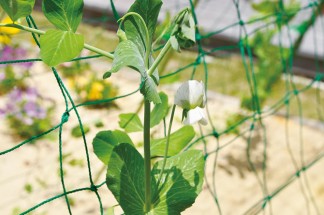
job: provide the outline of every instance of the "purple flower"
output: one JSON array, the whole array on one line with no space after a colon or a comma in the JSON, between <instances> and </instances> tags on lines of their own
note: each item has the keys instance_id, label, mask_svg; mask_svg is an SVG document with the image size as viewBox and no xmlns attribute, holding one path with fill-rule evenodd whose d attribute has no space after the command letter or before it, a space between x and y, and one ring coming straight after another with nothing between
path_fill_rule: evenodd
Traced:
<instances>
[{"instance_id":1,"label":"purple flower","mask_svg":"<svg viewBox=\"0 0 324 215\"><path fill-rule=\"evenodd\" d=\"M6 114L6 110L4 109L0 109L0 118L6 117L5 116Z\"/></svg>"},{"instance_id":2,"label":"purple flower","mask_svg":"<svg viewBox=\"0 0 324 215\"><path fill-rule=\"evenodd\" d=\"M27 100L32 101L36 101L38 96L38 92L37 92L36 88L28 88L25 92L25 96Z\"/></svg>"},{"instance_id":3,"label":"purple flower","mask_svg":"<svg viewBox=\"0 0 324 215\"><path fill-rule=\"evenodd\" d=\"M27 55L27 53L25 49L21 48L13 48L9 46L5 46L2 51L0 55L0 61L7 61L18 60L25 59ZM20 63L19 65L27 69L28 69L32 66L33 62L23 62L25 63ZM3 66L5 66L4 64Z\"/></svg>"},{"instance_id":4,"label":"purple flower","mask_svg":"<svg viewBox=\"0 0 324 215\"><path fill-rule=\"evenodd\" d=\"M17 102L22 100L22 91L20 89L16 88L12 90L8 96L11 102Z\"/></svg>"},{"instance_id":5,"label":"purple flower","mask_svg":"<svg viewBox=\"0 0 324 215\"><path fill-rule=\"evenodd\" d=\"M28 116L32 118L36 118L41 119L45 118L46 114L45 110L38 106L37 103L30 101L28 101L24 106L24 110L27 115Z\"/></svg>"}]
</instances>

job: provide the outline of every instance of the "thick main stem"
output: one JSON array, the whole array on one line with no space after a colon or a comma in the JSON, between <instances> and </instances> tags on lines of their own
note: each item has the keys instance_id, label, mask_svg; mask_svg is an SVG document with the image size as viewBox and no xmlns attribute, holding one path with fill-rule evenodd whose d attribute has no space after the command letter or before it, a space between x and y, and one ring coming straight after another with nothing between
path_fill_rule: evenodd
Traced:
<instances>
[{"instance_id":1,"label":"thick main stem","mask_svg":"<svg viewBox=\"0 0 324 215\"><path fill-rule=\"evenodd\" d=\"M149 212L151 208L151 174L150 147L150 101L145 99L144 108L144 158L145 178L145 212Z\"/></svg>"}]
</instances>

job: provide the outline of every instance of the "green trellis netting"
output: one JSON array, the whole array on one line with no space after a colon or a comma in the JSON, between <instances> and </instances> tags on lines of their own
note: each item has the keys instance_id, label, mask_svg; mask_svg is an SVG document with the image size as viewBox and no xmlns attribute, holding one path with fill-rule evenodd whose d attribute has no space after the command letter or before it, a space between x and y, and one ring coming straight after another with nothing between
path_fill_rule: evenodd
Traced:
<instances>
[{"instance_id":1,"label":"green trellis netting","mask_svg":"<svg viewBox=\"0 0 324 215\"><path fill-rule=\"evenodd\" d=\"M243 98L241 105L247 110L224 130L220 130L215 126L216 122L210 121L211 133L201 132L199 136L187 146L186 150L198 145L204 146L205 159L214 167L212 177L205 181L205 186L211 195L209 201L216 205L217 213L225 214L222 204L227 200L221 199L222 187L217 184L219 173L216 169L223 150L233 147L238 139L244 138L246 144L244 154L249 169L255 177L255 185L260 187L261 198L257 201L249 201L250 208L239 209L247 214L272 213L273 207L272 201L293 183L298 182L301 188L295 194L303 196L308 212L312 211L316 214L323 213L318 206L321 202L315 198L311 187L312 179L307 176L309 170L316 164L323 164L324 150L323 146L311 159L304 159L304 153L312 143L307 141L303 135L304 120L302 98L303 94L311 90L315 91L314 98L309 98L309 102L317 112L316 121L323 123L324 102L321 87L324 76L322 64L323 58L316 49L320 46L314 39L313 62L315 71L311 81L301 88L296 86L294 81L295 75L293 69L297 53L307 32L313 31L314 35L323 35L324 24L321 15L324 4L324 1L302 1L308 2L297 8L296 1L285 2L281 0L254 3L254 9L260 14L247 20L242 19L241 13L240 0L226 1L229 6L235 8L236 22L221 28L215 27L214 31L205 32L196 13L196 8L210 1L195 1L189 0L188 3L193 13L196 26L196 34L197 44L190 52L196 52L196 59L172 72L161 75L162 80L188 71L193 79L197 73L198 68L203 68L203 76L206 88L210 88L210 75L213 71L209 71L208 62L209 57L221 56L225 53L231 53L240 57L245 73L245 79L239 80L247 85L250 93ZM90 162L89 142L85 136L83 118L79 111L80 107L106 103L125 98L140 91L141 85L131 93L112 98L79 104L75 103L69 91L56 68L52 67L52 72L65 102L65 110L61 116L60 123L49 129L44 133L32 137L10 148L0 151L0 163L10 153L14 154L18 147L22 152L27 144L54 131L58 131L58 143L59 152L58 157L60 181L63 189L56 192L60 194L51 196L21 212L20 214L37 213L37 209L48 203L64 199L68 208L67 213L74 213L68 196L75 193L90 191L96 195L98 202L98 210L92 214L106 214L105 201L100 194L99 189L106 189L105 182L96 184ZM62 136L65 132L64 125L69 123L69 117L71 113L76 114L81 131L88 175L89 186L69 190L65 184L66 177L64 173L63 151L64 147ZM285 135L277 144L282 144L282 149L288 151L291 163L281 165L293 165L295 169L285 181L278 181L275 187L268 188L268 154L269 142L267 137L277 135L263 122L268 118L277 114L279 110L284 110L286 123ZM299 124L299 156L295 155L291 150L289 131L290 130L288 121L292 119L290 109L292 105L296 105L298 115L294 116ZM276 101L265 109L263 104L272 86L271 80L278 80L278 76L283 80L285 87L285 93ZM216 37L224 32L235 28L239 31L237 40L230 45L217 45L213 47L209 46ZM261 134L262 151L260 151L260 161L257 165L252 158L253 138L256 133ZM86 20L92 23L104 22L119 19L119 12L115 9L114 1L110 1L113 17L106 16L95 20ZM297 25L292 26L291 20L303 11L308 11L310 16ZM11 64L40 61L42 59L34 58L0 62L0 64ZM31 16L27 16L26 20L30 28L37 28L37 21ZM73 61L89 61L102 56L95 55L73 59ZM261 50L270 50L271 48L276 58L266 61L267 57ZM263 40L268 34L270 39L277 35L277 44L273 45L268 41ZM299 34L296 38L284 29L294 28ZM218 109L207 104L209 116ZM255 24L259 26L248 32L247 27ZM314 25L319 20L321 24L321 30ZM37 35L33 35L36 45L39 45ZM279 65L276 69L271 68L274 61ZM281 170L283 166L271 166L271 168ZM1 178L7 174L1 171ZM215 19L223 20L216 14ZM260 47L257 42L266 44ZM262 74L262 69L267 72ZM236 195L230 193L226 195Z\"/></svg>"}]
</instances>

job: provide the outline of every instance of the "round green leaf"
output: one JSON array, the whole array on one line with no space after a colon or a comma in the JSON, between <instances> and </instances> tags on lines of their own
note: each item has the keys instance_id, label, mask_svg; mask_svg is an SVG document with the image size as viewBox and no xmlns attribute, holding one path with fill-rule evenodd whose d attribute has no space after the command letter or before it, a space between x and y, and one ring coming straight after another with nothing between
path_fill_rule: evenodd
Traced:
<instances>
[{"instance_id":1,"label":"round green leaf","mask_svg":"<svg viewBox=\"0 0 324 215\"><path fill-rule=\"evenodd\" d=\"M32 12L35 2L35 0L0 0L0 4L3 9L13 21L15 21L22 17L28 16Z\"/></svg>"},{"instance_id":2,"label":"round green leaf","mask_svg":"<svg viewBox=\"0 0 324 215\"><path fill-rule=\"evenodd\" d=\"M81 21L82 17L82 13L83 7L84 5L83 0L43 0L42 8L44 13L44 14L51 23L58 28L62 30L75 32Z\"/></svg>"},{"instance_id":3,"label":"round green leaf","mask_svg":"<svg viewBox=\"0 0 324 215\"><path fill-rule=\"evenodd\" d=\"M59 64L70 60L78 56L83 48L84 44L84 39L83 35L73 33L73 32L57 30L48 30L45 34L41 36L40 40L41 50L41 57L44 62L49 66L55 66Z\"/></svg>"},{"instance_id":4,"label":"round green leaf","mask_svg":"<svg viewBox=\"0 0 324 215\"><path fill-rule=\"evenodd\" d=\"M115 131L101 131L97 134L93 140L92 145L93 143L94 152L101 161L106 165L108 165L113 148L121 143L128 143L132 145L134 144L127 134L123 132L118 130L113 130Z\"/></svg>"},{"instance_id":5,"label":"round green leaf","mask_svg":"<svg viewBox=\"0 0 324 215\"><path fill-rule=\"evenodd\" d=\"M170 136L169 145L168 156L172 156L177 154L183 150L185 146L187 146L193 138L194 138L195 134L193 127L189 125L187 125L172 133ZM166 143L167 138L165 137L166 138L156 139L151 141L151 156L153 157L160 156L164 156Z\"/></svg>"},{"instance_id":6,"label":"round green leaf","mask_svg":"<svg viewBox=\"0 0 324 215\"><path fill-rule=\"evenodd\" d=\"M134 147L126 143L122 143L114 148L112 155L108 164L108 169L106 181L106 184L117 200L122 208L125 214L144 215L145 190L144 189L144 159Z\"/></svg>"},{"instance_id":7,"label":"round green leaf","mask_svg":"<svg viewBox=\"0 0 324 215\"><path fill-rule=\"evenodd\" d=\"M204 178L204 163L205 165L203 154L201 151L195 150L190 150L175 156L167 159L165 170L163 175L159 186L155 195L155 200L153 203L153 208L150 214L159 215L180 215L180 213L189 207L194 203L196 198L201 191ZM153 168L152 173L156 178L157 181L164 161L160 161L155 164Z\"/></svg>"}]
</instances>

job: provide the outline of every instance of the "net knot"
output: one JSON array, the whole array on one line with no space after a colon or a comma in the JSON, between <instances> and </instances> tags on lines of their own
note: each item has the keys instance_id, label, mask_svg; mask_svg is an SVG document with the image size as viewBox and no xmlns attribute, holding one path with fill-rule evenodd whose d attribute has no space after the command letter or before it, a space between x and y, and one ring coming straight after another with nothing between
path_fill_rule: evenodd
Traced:
<instances>
[{"instance_id":1,"label":"net knot","mask_svg":"<svg viewBox=\"0 0 324 215\"><path fill-rule=\"evenodd\" d=\"M219 138L219 133L218 132L214 130L212 134L215 138Z\"/></svg>"},{"instance_id":2,"label":"net knot","mask_svg":"<svg viewBox=\"0 0 324 215\"><path fill-rule=\"evenodd\" d=\"M300 177L300 171L298 171L294 174L298 177Z\"/></svg>"},{"instance_id":3,"label":"net knot","mask_svg":"<svg viewBox=\"0 0 324 215\"><path fill-rule=\"evenodd\" d=\"M199 55L196 60L195 62L197 65L201 63L201 55Z\"/></svg>"},{"instance_id":4,"label":"net knot","mask_svg":"<svg viewBox=\"0 0 324 215\"><path fill-rule=\"evenodd\" d=\"M68 121L70 114L69 116L69 112L65 111L67 112L64 112L64 114L62 116L61 122L64 123Z\"/></svg>"},{"instance_id":5,"label":"net knot","mask_svg":"<svg viewBox=\"0 0 324 215\"><path fill-rule=\"evenodd\" d=\"M90 186L90 190L94 192L98 191L97 190L97 187L93 184Z\"/></svg>"},{"instance_id":6,"label":"net knot","mask_svg":"<svg viewBox=\"0 0 324 215\"><path fill-rule=\"evenodd\" d=\"M195 38L196 36L196 41L200 41L201 39L201 35L198 33L196 33Z\"/></svg>"},{"instance_id":7,"label":"net knot","mask_svg":"<svg viewBox=\"0 0 324 215\"><path fill-rule=\"evenodd\" d=\"M294 90L293 93L294 95L298 95L299 93L299 91L298 90Z\"/></svg>"},{"instance_id":8,"label":"net knot","mask_svg":"<svg viewBox=\"0 0 324 215\"><path fill-rule=\"evenodd\" d=\"M245 22L242 20L240 20L239 23L239 25L243 26L244 24L245 26Z\"/></svg>"}]
</instances>

